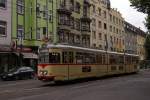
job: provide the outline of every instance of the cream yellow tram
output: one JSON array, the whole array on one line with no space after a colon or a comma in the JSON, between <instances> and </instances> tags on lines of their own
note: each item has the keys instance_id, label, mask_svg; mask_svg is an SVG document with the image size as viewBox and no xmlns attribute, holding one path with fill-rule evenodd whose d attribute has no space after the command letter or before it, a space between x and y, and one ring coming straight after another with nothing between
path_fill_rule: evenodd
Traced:
<instances>
[{"instance_id":1,"label":"cream yellow tram","mask_svg":"<svg viewBox=\"0 0 150 100\"><path fill-rule=\"evenodd\" d=\"M62 81L73 80L82 78L99 77L109 75L120 74L137 72L138 70L138 56L133 54L120 53L114 52L110 52L101 50L85 48L81 47L70 46L64 45L49 45L44 48L40 48L39 51L39 55L38 74L38 79L42 81Z\"/></svg>"}]
</instances>

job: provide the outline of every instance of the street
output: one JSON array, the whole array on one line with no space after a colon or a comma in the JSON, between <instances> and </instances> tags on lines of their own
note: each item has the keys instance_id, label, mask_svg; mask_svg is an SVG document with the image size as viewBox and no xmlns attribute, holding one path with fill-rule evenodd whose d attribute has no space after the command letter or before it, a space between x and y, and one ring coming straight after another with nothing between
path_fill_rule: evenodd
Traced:
<instances>
[{"instance_id":1,"label":"street","mask_svg":"<svg viewBox=\"0 0 150 100\"><path fill-rule=\"evenodd\" d=\"M92 81L70 84L56 85L48 83L43 83L37 80L30 80L10 81L5 81L7 82L0 81L0 100L150 100L150 70L144 70L146 71L141 71L137 74L108 78L100 79Z\"/></svg>"}]
</instances>

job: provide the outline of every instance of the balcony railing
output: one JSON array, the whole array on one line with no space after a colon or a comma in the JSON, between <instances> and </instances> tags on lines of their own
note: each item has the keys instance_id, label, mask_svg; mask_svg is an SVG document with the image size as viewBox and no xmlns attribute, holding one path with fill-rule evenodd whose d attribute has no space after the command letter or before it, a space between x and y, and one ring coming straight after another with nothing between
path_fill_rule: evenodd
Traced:
<instances>
[{"instance_id":1,"label":"balcony railing","mask_svg":"<svg viewBox=\"0 0 150 100\"><path fill-rule=\"evenodd\" d=\"M60 13L62 13L65 14L63 13L70 15L72 14L72 10L66 5L60 5L57 11Z\"/></svg>"}]
</instances>

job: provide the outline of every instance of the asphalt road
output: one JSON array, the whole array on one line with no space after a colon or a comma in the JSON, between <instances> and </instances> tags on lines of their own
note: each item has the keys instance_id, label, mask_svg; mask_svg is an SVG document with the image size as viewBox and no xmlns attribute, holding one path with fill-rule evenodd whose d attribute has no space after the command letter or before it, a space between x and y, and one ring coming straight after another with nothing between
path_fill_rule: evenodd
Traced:
<instances>
[{"instance_id":1,"label":"asphalt road","mask_svg":"<svg viewBox=\"0 0 150 100\"><path fill-rule=\"evenodd\" d=\"M55 85L51 83L43 83L37 80L24 80L20 81L0 82L0 100L150 100L150 70L145 70L147 71L142 71L137 74L124 76L118 77L106 78L92 81L84 82L80 82L72 84Z\"/></svg>"}]
</instances>

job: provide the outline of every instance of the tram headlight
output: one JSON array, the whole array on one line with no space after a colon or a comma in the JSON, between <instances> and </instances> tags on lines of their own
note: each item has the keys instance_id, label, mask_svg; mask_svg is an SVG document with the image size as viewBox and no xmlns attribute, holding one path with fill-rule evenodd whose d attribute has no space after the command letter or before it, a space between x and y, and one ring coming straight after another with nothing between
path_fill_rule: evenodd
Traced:
<instances>
[{"instance_id":1,"label":"tram headlight","mask_svg":"<svg viewBox=\"0 0 150 100\"><path fill-rule=\"evenodd\" d=\"M49 73L46 71L44 71L44 75L47 75Z\"/></svg>"},{"instance_id":2,"label":"tram headlight","mask_svg":"<svg viewBox=\"0 0 150 100\"><path fill-rule=\"evenodd\" d=\"M42 76L43 72L42 71L39 72Z\"/></svg>"}]
</instances>

